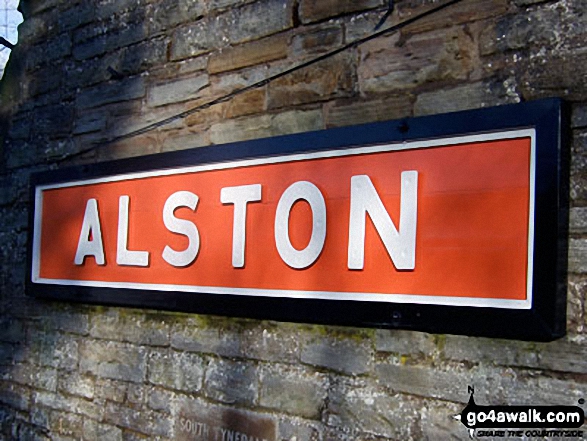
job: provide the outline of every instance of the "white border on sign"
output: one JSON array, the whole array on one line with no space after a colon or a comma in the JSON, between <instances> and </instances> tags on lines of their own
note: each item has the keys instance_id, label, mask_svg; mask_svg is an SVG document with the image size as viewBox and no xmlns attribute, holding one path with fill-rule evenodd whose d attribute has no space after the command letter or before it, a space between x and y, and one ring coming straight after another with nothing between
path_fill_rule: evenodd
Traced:
<instances>
[{"instance_id":1,"label":"white border on sign","mask_svg":"<svg viewBox=\"0 0 587 441\"><path fill-rule=\"evenodd\" d=\"M535 128L427 140L407 141L399 143L371 146L354 147L343 149L242 160L143 172L120 174L107 177L36 186L35 193L32 270L32 283L54 285L170 291L213 294L313 299L366 301L375 302L457 306L486 307L505 309L532 309L533 275L534 229L535 202L536 134ZM398 293L370 293L239 288L164 284L151 284L128 282L112 282L40 278L40 259L43 200L43 192L47 190L104 183L201 172L281 163L415 149L450 146L470 143L530 137L531 147L529 182L529 202L527 291L526 300L520 300L404 294Z\"/></svg>"}]
</instances>

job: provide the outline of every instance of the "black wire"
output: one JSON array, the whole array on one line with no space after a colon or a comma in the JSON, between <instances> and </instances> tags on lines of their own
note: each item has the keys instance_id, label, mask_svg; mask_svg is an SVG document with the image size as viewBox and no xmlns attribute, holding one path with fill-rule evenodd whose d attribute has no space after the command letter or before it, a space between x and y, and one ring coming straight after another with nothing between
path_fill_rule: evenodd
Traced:
<instances>
[{"instance_id":1,"label":"black wire","mask_svg":"<svg viewBox=\"0 0 587 441\"><path fill-rule=\"evenodd\" d=\"M365 37L356 40L324 54L247 86L234 90L234 91L205 103L166 118L125 134L120 135L101 142L97 142L95 146L80 153L85 153L101 145L113 143L147 133L158 128L213 106L230 100L239 95L264 86L278 79L332 57L347 50L357 47L382 36L397 31L426 17L434 14L442 10L462 1L463 0L449 0L447 2L407 19L402 22L388 28L373 33Z\"/></svg>"}]
</instances>

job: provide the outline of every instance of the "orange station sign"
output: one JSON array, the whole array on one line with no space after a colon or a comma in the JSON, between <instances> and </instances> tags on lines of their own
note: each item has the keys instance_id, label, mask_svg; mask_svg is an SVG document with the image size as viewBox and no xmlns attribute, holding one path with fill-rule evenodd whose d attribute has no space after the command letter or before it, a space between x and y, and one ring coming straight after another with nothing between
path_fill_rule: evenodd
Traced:
<instances>
[{"instance_id":1,"label":"orange station sign","mask_svg":"<svg viewBox=\"0 0 587 441\"><path fill-rule=\"evenodd\" d=\"M114 289L123 299L126 291L138 292L131 304L135 305L150 292L157 292L161 299L169 296L176 310L178 302L214 298L272 298L402 305L431 305L513 311L532 310L534 304L537 165L537 127L527 126L505 130L319 149L290 153L232 158L158 168L85 177L79 170L74 178L34 184L29 284L51 294L51 287L77 290L91 301L97 301L94 293ZM117 303L115 296L109 295L109 302Z\"/></svg>"},{"instance_id":2,"label":"orange station sign","mask_svg":"<svg viewBox=\"0 0 587 441\"><path fill-rule=\"evenodd\" d=\"M123 288L131 286L147 289L250 295L326 298L517 308L528 308L531 294L533 187L533 130L523 130L492 135L473 136L251 160L108 177L37 187L34 254L34 282Z\"/></svg>"}]
</instances>

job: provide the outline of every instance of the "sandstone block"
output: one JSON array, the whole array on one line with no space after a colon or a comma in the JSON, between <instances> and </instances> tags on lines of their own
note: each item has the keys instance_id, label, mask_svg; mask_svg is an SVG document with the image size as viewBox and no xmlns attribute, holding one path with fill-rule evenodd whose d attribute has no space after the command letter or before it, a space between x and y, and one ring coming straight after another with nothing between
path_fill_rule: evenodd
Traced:
<instances>
[{"instance_id":1,"label":"sandstone block","mask_svg":"<svg viewBox=\"0 0 587 441\"><path fill-rule=\"evenodd\" d=\"M224 49L210 56L208 66L208 73L215 74L238 69L284 58L287 56L289 38L284 35L279 35Z\"/></svg>"},{"instance_id":2,"label":"sandstone block","mask_svg":"<svg viewBox=\"0 0 587 441\"><path fill-rule=\"evenodd\" d=\"M342 1L338 0L324 0L320 1L302 0L299 7L300 18L303 23L309 23L354 12L375 8L383 5L383 0L358 0L360 1L346 0Z\"/></svg>"}]
</instances>

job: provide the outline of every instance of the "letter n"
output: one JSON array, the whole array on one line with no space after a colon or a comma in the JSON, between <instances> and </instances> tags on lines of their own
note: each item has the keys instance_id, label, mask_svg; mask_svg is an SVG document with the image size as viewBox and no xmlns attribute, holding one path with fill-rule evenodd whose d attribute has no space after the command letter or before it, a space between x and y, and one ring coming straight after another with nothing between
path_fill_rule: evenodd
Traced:
<instances>
[{"instance_id":1,"label":"letter n","mask_svg":"<svg viewBox=\"0 0 587 441\"><path fill-rule=\"evenodd\" d=\"M348 268L362 270L364 266L366 215L369 215L395 267L399 270L413 270L415 265L418 171L403 171L401 175L400 213L399 228L395 226L384 206L370 178L366 175L352 176L351 181L351 202L349 226Z\"/></svg>"}]
</instances>

